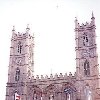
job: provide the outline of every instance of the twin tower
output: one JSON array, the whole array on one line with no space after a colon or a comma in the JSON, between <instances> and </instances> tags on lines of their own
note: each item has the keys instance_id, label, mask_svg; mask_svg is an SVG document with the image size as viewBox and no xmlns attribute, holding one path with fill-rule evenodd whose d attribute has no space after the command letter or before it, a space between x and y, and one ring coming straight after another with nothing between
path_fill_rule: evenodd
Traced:
<instances>
[{"instance_id":1,"label":"twin tower","mask_svg":"<svg viewBox=\"0 0 100 100\"><path fill-rule=\"evenodd\" d=\"M100 100L100 80L99 71L97 50L95 28L96 30L95 22L95 18L93 14L92 12L92 17L90 23L81 24L80 26L76 17L75 22L75 34L76 48L75 46L76 54L76 72L74 76L70 73L68 76L67 74L63 75L62 74L53 76L54 75L50 75L50 77L47 76L43 77L42 75L40 79L38 75L35 79L33 75L34 69L33 70L34 63L34 58L33 60L34 52L33 54L34 44L34 37L30 35L30 29L27 25L26 31L24 34L20 33L16 33L16 32L13 26L12 34L10 52L10 58L8 72L8 80L6 90L6 100ZM68 66L66 66L66 72Z\"/></svg>"}]
</instances>

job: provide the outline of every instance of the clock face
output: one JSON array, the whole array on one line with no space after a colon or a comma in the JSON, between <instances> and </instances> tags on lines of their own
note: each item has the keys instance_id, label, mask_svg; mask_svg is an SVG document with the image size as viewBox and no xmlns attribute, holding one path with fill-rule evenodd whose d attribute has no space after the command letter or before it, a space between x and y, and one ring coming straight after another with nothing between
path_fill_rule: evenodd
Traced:
<instances>
[{"instance_id":1,"label":"clock face","mask_svg":"<svg viewBox=\"0 0 100 100\"><path fill-rule=\"evenodd\" d=\"M22 58L16 58L16 60L15 61L17 65L21 65L22 63Z\"/></svg>"}]
</instances>

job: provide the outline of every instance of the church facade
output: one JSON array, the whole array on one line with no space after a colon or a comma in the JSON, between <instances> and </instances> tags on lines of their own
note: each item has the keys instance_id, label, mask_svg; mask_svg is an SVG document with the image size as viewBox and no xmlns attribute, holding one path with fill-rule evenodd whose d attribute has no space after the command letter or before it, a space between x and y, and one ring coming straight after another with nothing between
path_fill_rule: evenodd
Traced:
<instances>
[{"instance_id":1,"label":"church facade","mask_svg":"<svg viewBox=\"0 0 100 100\"><path fill-rule=\"evenodd\" d=\"M95 18L92 12L92 17L90 23L85 22L87 23L80 25L76 17L75 22L75 37L76 45L75 49L76 53L76 71L74 75L71 74L71 72L68 76L67 74L63 75L62 74L58 75L53 76L52 74L49 76L45 76L45 77L41 75L41 77L37 76L38 77L34 78L34 72L33 68L34 64L34 51L33 53L34 45L34 37L30 35L30 29L27 25L26 32L24 33L16 33L15 29L13 26L12 34L10 52L10 58L8 72L8 80L6 90L6 100L100 100L100 81L99 70L98 59L97 50L96 39L96 35L95 28L96 30L95 19ZM67 70L67 66L66 69L64 70Z\"/></svg>"}]
</instances>

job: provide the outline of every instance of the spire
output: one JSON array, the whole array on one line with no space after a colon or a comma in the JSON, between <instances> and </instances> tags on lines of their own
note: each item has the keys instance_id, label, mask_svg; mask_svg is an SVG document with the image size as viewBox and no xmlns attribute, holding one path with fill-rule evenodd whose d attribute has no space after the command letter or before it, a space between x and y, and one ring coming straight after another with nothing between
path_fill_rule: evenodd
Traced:
<instances>
[{"instance_id":1,"label":"spire","mask_svg":"<svg viewBox=\"0 0 100 100\"><path fill-rule=\"evenodd\" d=\"M91 22L94 26L95 24L95 18L92 10L92 15Z\"/></svg>"},{"instance_id":2,"label":"spire","mask_svg":"<svg viewBox=\"0 0 100 100\"><path fill-rule=\"evenodd\" d=\"M92 10L92 18L94 18L94 15Z\"/></svg>"},{"instance_id":3,"label":"spire","mask_svg":"<svg viewBox=\"0 0 100 100\"><path fill-rule=\"evenodd\" d=\"M95 18L92 10L92 18L90 19L94 20Z\"/></svg>"},{"instance_id":4,"label":"spire","mask_svg":"<svg viewBox=\"0 0 100 100\"><path fill-rule=\"evenodd\" d=\"M75 28L78 28L78 21L76 16L75 19Z\"/></svg>"},{"instance_id":5,"label":"spire","mask_svg":"<svg viewBox=\"0 0 100 100\"><path fill-rule=\"evenodd\" d=\"M13 26L12 32L15 32L15 26Z\"/></svg>"},{"instance_id":6,"label":"spire","mask_svg":"<svg viewBox=\"0 0 100 100\"><path fill-rule=\"evenodd\" d=\"M16 33L15 30L15 26L13 26L12 33L12 37L14 37Z\"/></svg>"},{"instance_id":7,"label":"spire","mask_svg":"<svg viewBox=\"0 0 100 100\"><path fill-rule=\"evenodd\" d=\"M26 33L28 33L30 29L29 26L29 24L27 24Z\"/></svg>"}]
</instances>

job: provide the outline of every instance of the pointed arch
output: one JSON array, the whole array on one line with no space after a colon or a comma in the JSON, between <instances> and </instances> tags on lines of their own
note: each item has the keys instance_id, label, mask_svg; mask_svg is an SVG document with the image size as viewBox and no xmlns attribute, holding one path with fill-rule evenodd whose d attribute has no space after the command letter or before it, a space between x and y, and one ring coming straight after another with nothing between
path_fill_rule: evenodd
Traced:
<instances>
[{"instance_id":1,"label":"pointed arch","mask_svg":"<svg viewBox=\"0 0 100 100\"><path fill-rule=\"evenodd\" d=\"M90 65L88 60L86 59L84 63L84 75L86 76L90 76Z\"/></svg>"},{"instance_id":2,"label":"pointed arch","mask_svg":"<svg viewBox=\"0 0 100 100\"><path fill-rule=\"evenodd\" d=\"M83 38L83 46L87 46L89 41L88 34L85 32L84 31Z\"/></svg>"},{"instance_id":3,"label":"pointed arch","mask_svg":"<svg viewBox=\"0 0 100 100\"><path fill-rule=\"evenodd\" d=\"M17 49L18 53L21 53L22 51L22 45L20 40L18 43L18 45Z\"/></svg>"},{"instance_id":4,"label":"pointed arch","mask_svg":"<svg viewBox=\"0 0 100 100\"><path fill-rule=\"evenodd\" d=\"M62 96L64 100L76 100L76 93L77 91L75 87L72 83L68 82L66 82L62 84Z\"/></svg>"},{"instance_id":5,"label":"pointed arch","mask_svg":"<svg viewBox=\"0 0 100 100\"><path fill-rule=\"evenodd\" d=\"M41 100L42 92L41 88L36 85L32 85L28 87L28 94L31 98L28 99L35 100Z\"/></svg>"},{"instance_id":6,"label":"pointed arch","mask_svg":"<svg viewBox=\"0 0 100 100\"><path fill-rule=\"evenodd\" d=\"M44 90L43 93L46 99L47 100L56 100L59 90L60 91L58 86L53 84L48 85Z\"/></svg>"},{"instance_id":7,"label":"pointed arch","mask_svg":"<svg viewBox=\"0 0 100 100\"><path fill-rule=\"evenodd\" d=\"M62 84L62 91L66 89L66 88L70 88L74 91L76 92L76 88L75 87L72 83L68 82L66 82Z\"/></svg>"}]
</instances>

